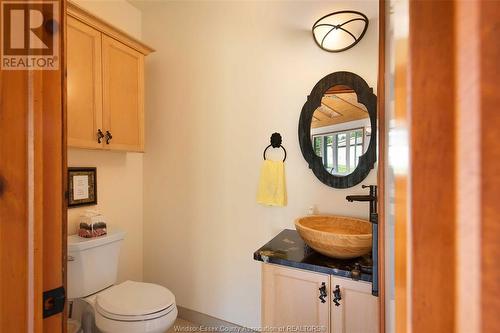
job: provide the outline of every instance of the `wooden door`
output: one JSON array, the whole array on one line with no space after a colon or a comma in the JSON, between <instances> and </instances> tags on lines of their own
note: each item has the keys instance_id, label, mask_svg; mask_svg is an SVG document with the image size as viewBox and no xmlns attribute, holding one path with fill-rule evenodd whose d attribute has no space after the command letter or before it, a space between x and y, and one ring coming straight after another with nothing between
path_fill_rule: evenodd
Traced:
<instances>
[{"instance_id":1,"label":"wooden door","mask_svg":"<svg viewBox=\"0 0 500 333\"><path fill-rule=\"evenodd\" d=\"M326 296L324 304L319 298L320 294L320 289L324 283L326 293L328 294L329 290L330 279L329 275L288 268L267 264L262 264L262 326L264 331L270 330L275 332L281 327L285 327L295 326L300 330L309 325L316 327L323 327L325 332L329 332L329 311L330 297Z\"/></svg>"},{"instance_id":2,"label":"wooden door","mask_svg":"<svg viewBox=\"0 0 500 333\"><path fill-rule=\"evenodd\" d=\"M56 55L59 61L59 68L55 70L0 70L0 294L0 332L11 333L35 332L58 333L64 331L64 314L60 313L44 319L42 311L44 305L42 292L64 286L65 211L64 196L65 155L64 108L64 89L65 85L64 70L64 40L65 24L64 14L55 19L59 27L54 34L54 39L58 39L59 49ZM55 3L60 13L64 13L65 5L63 1Z\"/></svg>"},{"instance_id":3,"label":"wooden door","mask_svg":"<svg viewBox=\"0 0 500 333\"><path fill-rule=\"evenodd\" d=\"M331 276L331 290L330 294L333 298L333 292L338 288L340 291L341 301L337 301L341 304L337 307L331 298L331 333L375 333L379 332L379 313L378 298L371 294L372 288L371 283L342 278Z\"/></svg>"},{"instance_id":4,"label":"wooden door","mask_svg":"<svg viewBox=\"0 0 500 333\"><path fill-rule=\"evenodd\" d=\"M500 46L498 39L500 16L500 1L411 1L409 5L409 40L400 40L403 57L397 62L396 75L405 81L396 82L396 100L397 122L406 124L409 130L408 154L411 162L396 185L396 226L400 231L396 231L396 316L397 332L500 332L500 267L496 260L500 255L499 231L500 161L500 115L498 111L500 78ZM394 158L393 167L398 166Z\"/></svg>"},{"instance_id":5,"label":"wooden door","mask_svg":"<svg viewBox=\"0 0 500 333\"><path fill-rule=\"evenodd\" d=\"M133 151L143 151L144 147L144 112L143 108L144 90L144 55L137 51L114 39L103 35L102 42L103 99L104 125L105 130L113 137L109 140L106 140L105 148Z\"/></svg>"},{"instance_id":6,"label":"wooden door","mask_svg":"<svg viewBox=\"0 0 500 333\"><path fill-rule=\"evenodd\" d=\"M91 27L72 17L68 17L67 23L68 57L67 70L68 124L68 144L70 147L89 148L102 148L104 140L99 143L98 132L103 130L102 125L102 89L101 54L101 33Z\"/></svg>"}]
</instances>

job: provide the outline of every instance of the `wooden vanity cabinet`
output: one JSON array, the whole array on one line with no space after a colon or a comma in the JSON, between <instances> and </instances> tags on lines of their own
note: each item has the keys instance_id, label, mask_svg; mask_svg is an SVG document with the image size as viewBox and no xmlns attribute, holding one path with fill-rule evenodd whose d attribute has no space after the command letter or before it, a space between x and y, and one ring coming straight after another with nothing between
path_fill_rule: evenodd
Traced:
<instances>
[{"instance_id":1,"label":"wooden vanity cabinet","mask_svg":"<svg viewBox=\"0 0 500 333\"><path fill-rule=\"evenodd\" d=\"M371 295L371 283L353 280L330 275L270 264L262 264L262 327L264 331L271 331L278 332L282 326L287 331L346 333L378 333L378 299ZM339 305L335 306L333 293L337 286L340 291ZM322 286L326 292L325 303L320 300ZM290 327L290 331L285 328Z\"/></svg>"},{"instance_id":2,"label":"wooden vanity cabinet","mask_svg":"<svg viewBox=\"0 0 500 333\"><path fill-rule=\"evenodd\" d=\"M333 297L333 292L339 287L341 298L339 307L335 305L330 297L331 315L331 333L378 333L379 329L378 308L378 298L371 294L372 290L371 283L333 276L331 276L331 290L329 296Z\"/></svg>"},{"instance_id":3,"label":"wooden vanity cabinet","mask_svg":"<svg viewBox=\"0 0 500 333\"><path fill-rule=\"evenodd\" d=\"M319 299L320 293L320 289L324 284L326 293L330 288L330 275L314 273L301 270L285 268L281 266L266 264L262 264L262 328L264 331L277 332L279 327L286 327L290 325L297 326L320 326L325 328L324 332L330 332L329 323L330 311L328 297L326 297L324 303Z\"/></svg>"},{"instance_id":4,"label":"wooden vanity cabinet","mask_svg":"<svg viewBox=\"0 0 500 333\"><path fill-rule=\"evenodd\" d=\"M68 146L79 148L137 151L144 151L144 57L154 50L87 12L70 1L68 5L67 30L67 84Z\"/></svg>"}]
</instances>

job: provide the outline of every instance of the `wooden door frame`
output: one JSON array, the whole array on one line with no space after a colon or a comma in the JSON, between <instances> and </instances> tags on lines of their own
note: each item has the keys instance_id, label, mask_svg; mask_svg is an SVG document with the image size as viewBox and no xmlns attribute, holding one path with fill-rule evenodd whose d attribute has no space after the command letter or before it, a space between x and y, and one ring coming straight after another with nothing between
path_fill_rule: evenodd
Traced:
<instances>
[{"instance_id":1,"label":"wooden door frame","mask_svg":"<svg viewBox=\"0 0 500 333\"><path fill-rule=\"evenodd\" d=\"M398 82L396 82L396 115L399 102L401 120L407 122L410 134L409 149L410 161L408 174L400 185L396 176L396 314L397 332L490 332L500 331L500 319L498 315L500 308L500 269L495 259L500 255L500 244L497 239L500 228L498 221L500 210L497 199L500 195L500 145L496 142L500 136L500 97L498 93L500 46L498 41L500 14L500 1L475 2L461 1L412 1L409 10L409 33L407 66L408 78L400 85L406 88L404 94L398 94Z\"/></svg>"},{"instance_id":2,"label":"wooden door frame","mask_svg":"<svg viewBox=\"0 0 500 333\"><path fill-rule=\"evenodd\" d=\"M378 232L378 285L379 293L378 297L379 311L379 333L385 333L385 318L386 304L385 299L386 295L385 290L385 239L386 235L385 230L386 207L385 202L385 180L386 158L386 137L387 133L386 128L385 95L385 63L386 31L386 0L379 0L379 28L378 71L377 89L378 133L378 167L377 171L378 199L378 211L379 215Z\"/></svg>"},{"instance_id":3,"label":"wooden door frame","mask_svg":"<svg viewBox=\"0 0 500 333\"><path fill-rule=\"evenodd\" d=\"M65 285L66 211L64 196L66 167L65 123L65 0L58 0L59 19L56 32L59 43L59 68L55 70L1 70L0 75L0 226L0 332L14 332L57 333L66 331L65 313L62 313L43 319L43 292Z\"/></svg>"}]
</instances>

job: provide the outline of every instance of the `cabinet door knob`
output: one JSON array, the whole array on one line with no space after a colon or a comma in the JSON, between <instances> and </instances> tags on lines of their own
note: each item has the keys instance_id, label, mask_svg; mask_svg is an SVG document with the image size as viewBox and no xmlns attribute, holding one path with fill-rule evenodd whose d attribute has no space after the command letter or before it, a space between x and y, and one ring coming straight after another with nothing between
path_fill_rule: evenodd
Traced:
<instances>
[{"instance_id":1,"label":"cabinet door knob","mask_svg":"<svg viewBox=\"0 0 500 333\"><path fill-rule=\"evenodd\" d=\"M98 143L101 143L102 138L104 138L104 135L102 131L100 130L102 129L98 129L97 134L97 139Z\"/></svg>"},{"instance_id":2,"label":"cabinet door knob","mask_svg":"<svg viewBox=\"0 0 500 333\"><path fill-rule=\"evenodd\" d=\"M319 299L320 299L322 303L325 303L326 301L325 299L327 296L328 295L326 289L326 285L324 281L319 289L320 293Z\"/></svg>"},{"instance_id":3,"label":"cabinet door knob","mask_svg":"<svg viewBox=\"0 0 500 333\"><path fill-rule=\"evenodd\" d=\"M112 134L108 131L106 131L106 144L109 144L111 139L113 138Z\"/></svg>"},{"instance_id":4,"label":"cabinet door knob","mask_svg":"<svg viewBox=\"0 0 500 333\"><path fill-rule=\"evenodd\" d=\"M340 305L339 301L343 298L341 296L341 292L339 286L340 285L336 285L334 290L333 293L333 297L334 295L333 301L336 307Z\"/></svg>"}]
</instances>

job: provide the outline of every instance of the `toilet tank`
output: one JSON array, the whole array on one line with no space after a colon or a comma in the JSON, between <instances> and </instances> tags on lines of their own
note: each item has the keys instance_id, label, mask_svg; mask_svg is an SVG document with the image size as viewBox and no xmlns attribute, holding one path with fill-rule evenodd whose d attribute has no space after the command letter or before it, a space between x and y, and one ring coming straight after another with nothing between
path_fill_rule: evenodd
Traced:
<instances>
[{"instance_id":1,"label":"toilet tank","mask_svg":"<svg viewBox=\"0 0 500 333\"><path fill-rule=\"evenodd\" d=\"M77 235L72 235L68 237L67 296L69 299L80 298L93 294L116 283L120 246L126 233L122 231L108 231L107 235L95 238L83 238Z\"/></svg>"}]
</instances>

